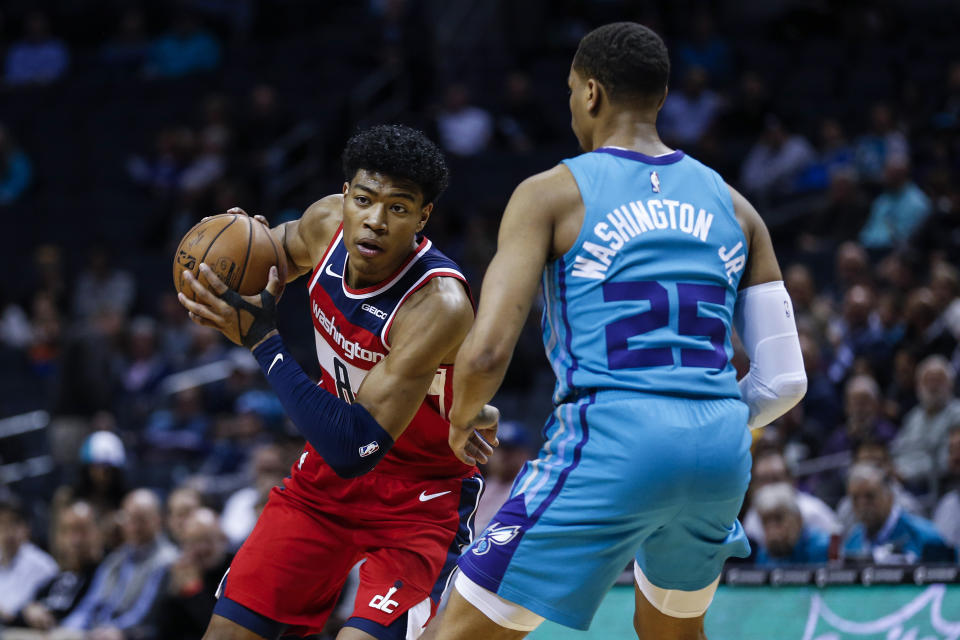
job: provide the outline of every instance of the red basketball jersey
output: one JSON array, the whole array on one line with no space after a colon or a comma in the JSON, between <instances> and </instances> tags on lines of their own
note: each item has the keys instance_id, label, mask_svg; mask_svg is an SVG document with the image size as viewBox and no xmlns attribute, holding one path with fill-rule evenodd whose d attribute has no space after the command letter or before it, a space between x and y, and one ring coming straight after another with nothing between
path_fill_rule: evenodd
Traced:
<instances>
[{"instance_id":1,"label":"red basketball jersey","mask_svg":"<svg viewBox=\"0 0 960 640\"><path fill-rule=\"evenodd\" d=\"M360 290L350 289L344 278L348 258L341 227L313 272L308 285L318 360L322 370L320 386L347 402L352 402L368 371L390 352L389 332L398 311L407 299L430 280L437 277L452 277L461 281L469 294L469 288L457 265L433 246L428 239L422 238L415 250L395 273L379 284ZM476 473L475 467L465 465L456 458L448 445L449 413L452 401L453 365L439 367L424 402L407 428L372 472L420 480L436 478L460 478ZM323 503L324 486L339 479L308 442L286 483L288 489Z\"/></svg>"}]
</instances>

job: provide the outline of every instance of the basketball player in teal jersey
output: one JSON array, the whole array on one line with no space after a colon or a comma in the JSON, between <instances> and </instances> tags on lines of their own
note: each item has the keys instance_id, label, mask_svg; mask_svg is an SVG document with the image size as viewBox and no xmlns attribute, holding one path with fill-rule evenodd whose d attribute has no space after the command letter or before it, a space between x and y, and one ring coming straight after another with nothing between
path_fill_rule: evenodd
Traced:
<instances>
[{"instance_id":1,"label":"basketball player in teal jersey","mask_svg":"<svg viewBox=\"0 0 960 640\"><path fill-rule=\"evenodd\" d=\"M497 252L485 277L478 316L457 357L449 444L468 463L469 421L498 389L539 284L544 289L543 339L558 382L541 452L519 475L504 506L462 555L449 606L426 636L443 640L521 638L545 619L586 630L606 591L632 558L636 584L635 629L642 640L704 638L703 620L727 557L748 555L749 546L737 516L749 480L751 428L767 424L799 401L807 388L792 309L765 225L754 208L713 170L660 142L654 123L668 91L669 59L663 42L653 31L634 23L615 23L594 30L581 41L568 78L573 131L585 153L524 181L513 194L501 222ZM738 384L732 364L731 332L735 325L751 361L751 370Z\"/></svg>"}]
</instances>

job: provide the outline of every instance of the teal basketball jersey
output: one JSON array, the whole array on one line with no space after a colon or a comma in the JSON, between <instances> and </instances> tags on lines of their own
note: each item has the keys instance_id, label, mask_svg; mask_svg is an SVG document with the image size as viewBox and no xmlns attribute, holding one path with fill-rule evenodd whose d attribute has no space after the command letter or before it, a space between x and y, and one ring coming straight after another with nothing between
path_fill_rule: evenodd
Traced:
<instances>
[{"instance_id":1,"label":"teal basketball jersey","mask_svg":"<svg viewBox=\"0 0 960 640\"><path fill-rule=\"evenodd\" d=\"M656 158L626 149L607 147L563 161L575 177L585 208L584 221L575 243L565 255L546 266L543 278L545 302L542 325L545 350L558 379L553 402L560 404L594 389L621 389L689 397L739 398L730 340L737 290L747 257L747 241L736 219L728 187L716 172L678 150Z\"/></svg>"}]
</instances>

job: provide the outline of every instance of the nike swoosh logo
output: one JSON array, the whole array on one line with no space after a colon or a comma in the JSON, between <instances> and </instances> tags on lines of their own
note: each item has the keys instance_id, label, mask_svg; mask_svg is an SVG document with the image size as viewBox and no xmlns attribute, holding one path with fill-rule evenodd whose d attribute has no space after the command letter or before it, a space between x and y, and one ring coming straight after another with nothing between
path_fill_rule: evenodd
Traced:
<instances>
[{"instance_id":1,"label":"nike swoosh logo","mask_svg":"<svg viewBox=\"0 0 960 640\"><path fill-rule=\"evenodd\" d=\"M267 375L269 375L273 368L278 362L282 362L284 358L282 353L277 353L274 358L269 368L268 367Z\"/></svg>"},{"instance_id":2,"label":"nike swoosh logo","mask_svg":"<svg viewBox=\"0 0 960 640\"><path fill-rule=\"evenodd\" d=\"M447 494L451 493L451 491L446 491L432 494L428 494L424 491L419 495L419 499L421 502L425 502Z\"/></svg>"},{"instance_id":3,"label":"nike swoosh logo","mask_svg":"<svg viewBox=\"0 0 960 640\"><path fill-rule=\"evenodd\" d=\"M330 276L335 278L342 279L342 274L338 274L334 272L331 268L331 266L328 262L326 269L326 273Z\"/></svg>"}]
</instances>

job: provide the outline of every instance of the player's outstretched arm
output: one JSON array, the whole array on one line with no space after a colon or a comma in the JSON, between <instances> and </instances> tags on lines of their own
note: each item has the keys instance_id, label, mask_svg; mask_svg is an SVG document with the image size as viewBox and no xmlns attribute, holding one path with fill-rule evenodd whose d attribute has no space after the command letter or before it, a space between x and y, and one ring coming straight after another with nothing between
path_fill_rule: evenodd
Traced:
<instances>
[{"instance_id":1,"label":"player's outstretched arm","mask_svg":"<svg viewBox=\"0 0 960 640\"><path fill-rule=\"evenodd\" d=\"M527 179L516 188L505 210L499 231L497 251L484 277L477 318L457 356L454 373L454 402L451 414L450 445L456 455L465 462L473 462L465 448L472 431L470 421L497 391L508 368L513 351L536 294L541 276L552 249L555 215L579 203L579 192L568 170L561 166Z\"/></svg>"},{"instance_id":2,"label":"player's outstretched arm","mask_svg":"<svg viewBox=\"0 0 960 640\"><path fill-rule=\"evenodd\" d=\"M748 261L740 284L734 318L734 323L751 363L749 372L739 382L742 398L750 409L748 421L750 428L758 428L768 424L797 404L805 394L807 383L791 300L784 286L768 230L756 210L740 193L730 188L736 214L748 241Z\"/></svg>"}]
</instances>

